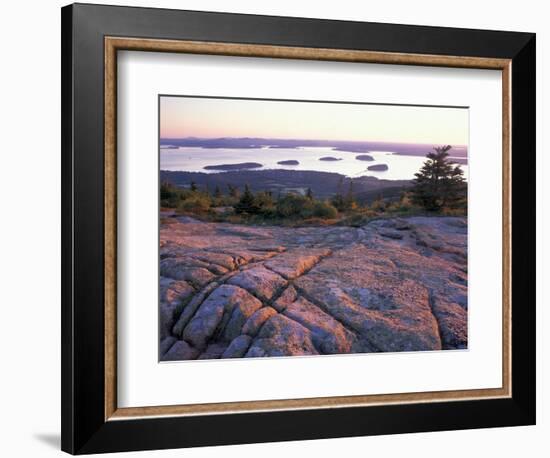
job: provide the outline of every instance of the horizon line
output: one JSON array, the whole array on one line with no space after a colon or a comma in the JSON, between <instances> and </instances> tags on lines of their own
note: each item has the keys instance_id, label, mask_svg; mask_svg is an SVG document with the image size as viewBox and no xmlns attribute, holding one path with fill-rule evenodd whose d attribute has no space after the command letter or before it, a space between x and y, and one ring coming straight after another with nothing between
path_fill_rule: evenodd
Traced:
<instances>
[{"instance_id":1,"label":"horizon line","mask_svg":"<svg viewBox=\"0 0 550 458\"><path fill-rule=\"evenodd\" d=\"M163 137L159 136L159 140L225 140L229 139L240 140L262 140L307 141L314 141L332 143L330 142L339 143L345 142L348 143L385 143L392 144L415 145L449 145L453 147L466 147L469 146L465 144L457 145L453 145L449 143L431 142L426 143L420 142L386 141L388 140L344 140L330 139L308 138L271 137L261 137L235 136L237 137L225 136L201 137L196 136L174 137Z\"/></svg>"}]
</instances>

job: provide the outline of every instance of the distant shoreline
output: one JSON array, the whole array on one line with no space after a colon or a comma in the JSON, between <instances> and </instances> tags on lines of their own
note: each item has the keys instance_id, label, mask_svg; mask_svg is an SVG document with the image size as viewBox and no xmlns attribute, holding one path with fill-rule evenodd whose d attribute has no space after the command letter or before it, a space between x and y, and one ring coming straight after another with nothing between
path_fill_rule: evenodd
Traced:
<instances>
[{"instance_id":1,"label":"distant shoreline","mask_svg":"<svg viewBox=\"0 0 550 458\"><path fill-rule=\"evenodd\" d=\"M302 147L329 147L338 152L363 153L374 151L390 151L397 155L423 156L432 151L435 146L442 146L438 144L422 144L393 142L363 141L321 140L253 138L246 137L238 138L204 138L189 137L185 138L160 138L160 149L172 149L168 147L192 147L212 149L244 149L259 148L282 149L294 149ZM468 149L466 145L453 145L452 156L466 159L468 155Z\"/></svg>"}]
</instances>

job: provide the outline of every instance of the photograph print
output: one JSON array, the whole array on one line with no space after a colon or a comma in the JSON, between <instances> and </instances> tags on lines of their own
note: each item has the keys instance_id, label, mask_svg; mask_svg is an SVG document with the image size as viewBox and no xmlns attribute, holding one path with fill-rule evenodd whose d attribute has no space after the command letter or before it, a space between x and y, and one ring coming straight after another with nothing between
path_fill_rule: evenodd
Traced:
<instances>
[{"instance_id":1,"label":"photograph print","mask_svg":"<svg viewBox=\"0 0 550 458\"><path fill-rule=\"evenodd\" d=\"M458 350L468 349L468 107L460 107L159 95L159 235L159 360L164 361L335 355L365 353Z\"/></svg>"}]
</instances>

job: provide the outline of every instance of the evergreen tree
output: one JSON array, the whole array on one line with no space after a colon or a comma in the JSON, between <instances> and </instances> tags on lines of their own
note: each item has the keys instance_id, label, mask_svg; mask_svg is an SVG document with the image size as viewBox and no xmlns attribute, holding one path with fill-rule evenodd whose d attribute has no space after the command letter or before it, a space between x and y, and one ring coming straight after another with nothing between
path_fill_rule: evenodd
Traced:
<instances>
[{"instance_id":1,"label":"evergreen tree","mask_svg":"<svg viewBox=\"0 0 550 458\"><path fill-rule=\"evenodd\" d=\"M465 205L466 201L466 185L462 169L457 165L448 160L449 153L448 152L452 147L448 145L441 147L435 147L433 152L427 154L427 159L424 163L419 172L415 174L414 184L412 190L412 198L415 203L422 206L427 210L432 211L439 211L444 208L456 208Z\"/></svg>"},{"instance_id":2,"label":"evergreen tree","mask_svg":"<svg viewBox=\"0 0 550 458\"><path fill-rule=\"evenodd\" d=\"M221 193L220 187L217 185L216 185L214 193L214 197L218 199L221 198L222 194Z\"/></svg>"},{"instance_id":3,"label":"evergreen tree","mask_svg":"<svg viewBox=\"0 0 550 458\"><path fill-rule=\"evenodd\" d=\"M343 181L343 177L340 177L337 187L337 192L333 197L331 201L332 205L338 210L341 211L345 210L345 205L344 198L342 193Z\"/></svg>"},{"instance_id":4,"label":"evergreen tree","mask_svg":"<svg viewBox=\"0 0 550 458\"><path fill-rule=\"evenodd\" d=\"M313 192L312 191L310 187L309 186L306 192L306 197L310 200L314 200Z\"/></svg>"},{"instance_id":5,"label":"evergreen tree","mask_svg":"<svg viewBox=\"0 0 550 458\"><path fill-rule=\"evenodd\" d=\"M195 182L193 180L190 185L190 189L192 192L196 192L198 189L198 188Z\"/></svg>"},{"instance_id":6,"label":"evergreen tree","mask_svg":"<svg viewBox=\"0 0 550 458\"><path fill-rule=\"evenodd\" d=\"M160 188L160 199L163 200L173 199L173 198L177 197L177 193L175 188L173 185L168 182L162 182Z\"/></svg>"},{"instance_id":7,"label":"evergreen tree","mask_svg":"<svg viewBox=\"0 0 550 458\"><path fill-rule=\"evenodd\" d=\"M353 210L357 205L353 196L353 181L354 180L350 179L349 187L345 197L343 201L343 205L345 210Z\"/></svg>"},{"instance_id":8,"label":"evergreen tree","mask_svg":"<svg viewBox=\"0 0 550 458\"><path fill-rule=\"evenodd\" d=\"M247 184L246 184L242 195L237 203L234 207L236 213L245 213L254 214L259 212L259 208L256 204L255 200L254 195Z\"/></svg>"},{"instance_id":9,"label":"evergreen tree","mask_svg":"<svg viewBox=\"0 0 550 458\"><path fill-rule=\"evenodd\" d=\"M228 185L228 191L230 196L234 198L238 198L239 196L239 190L236 186L229 184Z\"/></svg>"}]
</instances>

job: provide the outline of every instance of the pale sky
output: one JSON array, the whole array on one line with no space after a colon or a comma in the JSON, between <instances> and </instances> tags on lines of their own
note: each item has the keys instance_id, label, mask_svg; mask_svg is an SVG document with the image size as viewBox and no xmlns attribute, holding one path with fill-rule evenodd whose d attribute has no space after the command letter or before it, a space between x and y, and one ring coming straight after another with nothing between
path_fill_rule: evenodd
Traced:
<instances>
[{"instance_id":1,"label":"pale sky","mask_svg":"<svg viewBox=\"0 0 550 458\"><path fill-rule=\"evenodd\" d=\"M162 96L160 100L161 138L201 137L206 138L229 137L251 137L293 139L367 141L463 145L468 145L468 110L464 108L453 108L325 103L274 101L235 99L202 98Z\"/></svg>"}]
</instances>

